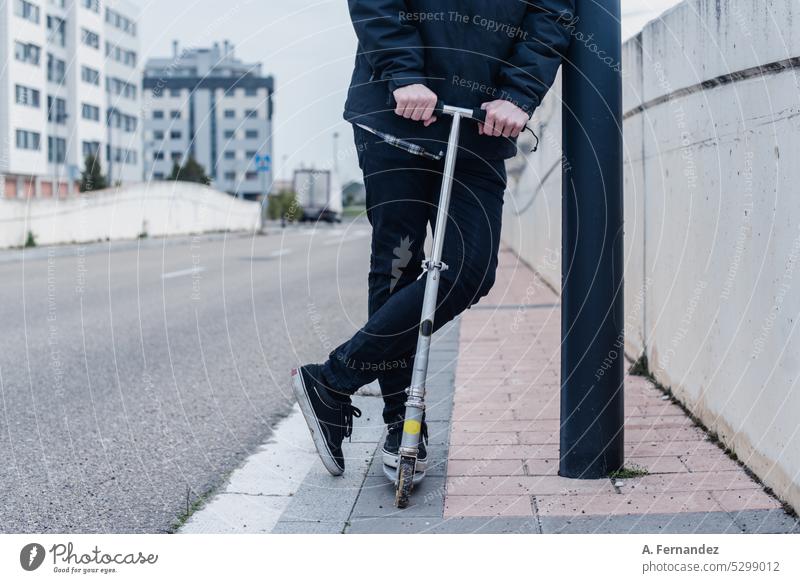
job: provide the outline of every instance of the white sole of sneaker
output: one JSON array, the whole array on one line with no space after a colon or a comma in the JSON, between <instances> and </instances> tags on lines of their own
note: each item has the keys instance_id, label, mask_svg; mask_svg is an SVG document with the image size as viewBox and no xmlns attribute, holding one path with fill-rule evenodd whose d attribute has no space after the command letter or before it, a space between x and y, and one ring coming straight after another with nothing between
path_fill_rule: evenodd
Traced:
<instances>
[{"instance_id":1,"label":"white sole of sneaker","mask_svg":"<svg viewBox=\"0 0 800 583\"><path fill-rule=\"evenodd\" d=\"M390 453L385 450L382 450L382 457L384 465L396 469L399 463L399 455ZM424 472L427 468L427 460L421 460L417 459L416 470L418 472Z\"/></svg>"},{"instance_id":2,"label":"white sole of sneaker","mask_svg":"<svg viewBox=\"0 0 800 583\"><path fill-rule=\"evenodd\" d=\"M328 471L335 476L343 475L344 469L339 466L332 454L328 446L320 425L311 405L308 392L299 369L292 369L292 385L295 396L301 411L311 434L312 440L323 464Z\"/></svg>"}]
</instances>

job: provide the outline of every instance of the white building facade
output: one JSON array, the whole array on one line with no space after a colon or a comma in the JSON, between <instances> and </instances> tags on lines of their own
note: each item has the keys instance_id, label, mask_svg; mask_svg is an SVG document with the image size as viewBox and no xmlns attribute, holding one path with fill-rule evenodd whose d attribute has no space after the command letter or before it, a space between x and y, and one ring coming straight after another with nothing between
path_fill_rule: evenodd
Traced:
<instances>
[{"instance_id":1,"label":"white building facade","mask_svg":"<svg viewBox=\"0 0 800 583\"><path fill-rule=\"evenodd\" d=\"M213 187L244 198L253 199L265 193L272 182L272 123L274 86L272 77L262 75L261 65L244 63L235 57L233 45L227 42L210 47L179 51L175 42L172 57L150 59L145 66L143 88L144 110L144 171L146 180L163 180L171 175L174 164L183 165L191 157L202 166Z\"/></svg>"},{"instance_id":2,"label":"white building facade","mask_svg":"<svg viewBox=\"0 0 800 583\"><path fill-rule=\"evenodd\" d=\"M87 154L97 155L109 184L136 182L142 180L141 88L140 44L137 25L138 7L127 0L9 0L0 4L0 56L4 65L0 72L0 186L5 197L34 197L63 196L75 191Z\"/></svg>"}]
</instances>

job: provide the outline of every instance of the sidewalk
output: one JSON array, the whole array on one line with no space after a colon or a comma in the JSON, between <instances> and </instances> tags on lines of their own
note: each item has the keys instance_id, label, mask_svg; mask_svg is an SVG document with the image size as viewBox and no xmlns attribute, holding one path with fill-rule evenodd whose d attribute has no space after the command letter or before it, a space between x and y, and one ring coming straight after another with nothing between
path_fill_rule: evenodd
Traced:
<instances>
[{"instance_id":1,"label":"sidewalk","mask_svg":"<svg viewBox=\"0 0 800 583\"><path fill-rule=\"evenodd\" d=\"M771 496L645 377L625 377L625 412L626 467L642 474L624 479L576 480L558 477L560 299L510 252L503 250L495 288L487 298L435 335L428 392L431 467L424 482L414 491L411 507L400 511L393 506L394 490L382 474L379 452L382 441L381 399L373 386L355 399L364 414L355 428L352 443L345 444L347 471L343 478L332 478L321 466L297 411L282 424L269 444L231 477L228 487L188 520L182 532L374 533L414 532L557 533L691 533L800 532L800 525Z\"/></svg>"}]
</instances>

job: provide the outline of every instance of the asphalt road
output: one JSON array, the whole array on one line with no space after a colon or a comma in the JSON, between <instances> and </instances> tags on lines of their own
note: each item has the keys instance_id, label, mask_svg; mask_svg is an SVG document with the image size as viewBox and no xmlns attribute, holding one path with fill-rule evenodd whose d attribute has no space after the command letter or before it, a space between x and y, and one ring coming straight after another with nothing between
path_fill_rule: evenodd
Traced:
<instances>
[{"instance_id":1,"label":"asphalt road","mask_svg":"<svg viewBox=\"0 0 800 583\"><path fill-rule=\"evenodd\" d=\"M168 532L192 502L221 483L229 472L269 436L272 427L292 406L288 372L297 362L318 361L362 324L365 314L370 225L361 220L333 227L295 227L263 236L233 235L36 249L21 261L19 252L0 252L0 503L0 532Z\"/></svg>"}]
</instances>

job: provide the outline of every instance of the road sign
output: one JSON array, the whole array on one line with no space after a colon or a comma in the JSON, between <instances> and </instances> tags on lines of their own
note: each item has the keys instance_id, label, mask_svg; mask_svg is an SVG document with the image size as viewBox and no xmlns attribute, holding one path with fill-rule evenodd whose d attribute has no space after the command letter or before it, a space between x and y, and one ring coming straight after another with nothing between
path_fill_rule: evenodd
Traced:
<instances>
[{"instance_id":1,"label":"road sign","mask_svg":"<svg viewBox=\"0 0 800 583\"><path fill-rule=\"evenodd\" d=\"M259 172L268 172L271 167L271 157L268 155L256 155L254 159L256 164L256 170Z\"/></svg>"}]
</instances>

